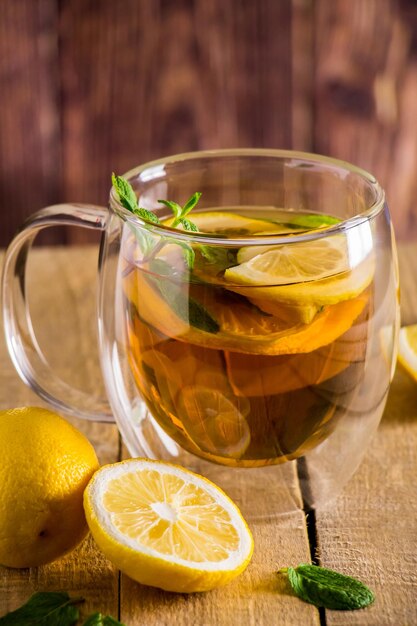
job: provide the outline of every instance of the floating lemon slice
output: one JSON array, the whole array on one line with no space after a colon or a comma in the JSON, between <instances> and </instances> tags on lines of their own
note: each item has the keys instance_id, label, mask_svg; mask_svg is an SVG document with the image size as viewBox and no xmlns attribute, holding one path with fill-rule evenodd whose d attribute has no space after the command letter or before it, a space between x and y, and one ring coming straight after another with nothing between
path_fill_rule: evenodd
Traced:
<instances>
[{"instance_id":1,"label":"floating lemon slice","mask_svg":"<svg viewBox=\"0 0 417 626\"><path fill-rule=\"evenodd\" d=\"M369 286L374 276L375 266L374 254L370 253L353 268L349 270L349 260L346 242L343 236L334 237L292 245L282 245L252 258L248 261L226 270L224 276L231 290L241 294L258 303L262 300L273 302L274 301L300 306L311 305L318 307L336 303L356 297Z\"/></svg>"},{"instance_id":2,"label":"floating lemon slice","mask_svg":"<svg viewBox=\"0 0 417 626\"><path fill-rule=\"evenodd\" d=\"M201 386L186 386L181 391L179 399L179 412L182 418L182 425L190 438L201 450L215 456L220 457L240 458L249 446L250 442L250 430L244 415L249 412L249 403L245 398L239 399L239 407L217 390Z\"/></svg>"},{"instance_id":3,"label":"floating lemon slice","mask_svg":"<svg viewBox=\"0 0 417 626\"><path fill-rule=\"evenodd\" d=\"M398 360L400 363L415 381L417 381L417 324L408 326L402 327L399 332L398 355Z\"/></svg>"},{"instance_id":4,"label":"floating lemon slice","mask_svg":"<svg viewBox=\"0 0 417 626\"><path fill-rule=\"evenodd\" d=\"M224 350L231 350L248 354L289 354L310 352L333 341L348 330L367 305L369 296L363 294L344 302L337 302L332 306L326 307L315 315L310 324L298 321L291 324L274 316L265 316L254 311L250 305L242 303L226 306L222 300L217 301L213 290L207 291L204 304L218 322L220 327L216 333L207 332L178 317L160 293L150 285L143 271L132 272L125 280L124 288L127 298L135 307L140 317L164 335L197 345ZM256 288L246 288L251 295L258 295L266 300L272 297L270 293L276 287Z\"/></svg>"},{"instance_id":5,"label":"floating lemon slice","mask_svg":"<svg viewBox=\"0 0 417 626\"><path fill-rule=\"evenodd\" d=\"M261 252L249 258L250 248L242 248L239 252L238 257L239 265L225 271L225 278L231 282L254 285L284 285L317 280L345 272L349 269L346 239L342 236L336 236L331 238L321 239L293 244L278 245L264 252L261 247L255 246Z\"/></svg>"},{"instance_id":6,"label":"floating lemon slice","mask_svg":"<svg viewBox=\"0 0 417 626\"><path fill-rule=\"evenodd\" d=\"M292 232L293 229L264 219L251 218L240 215L233 212L221 211L209 211L198 213L192 213L189 217L201 232L210 234L223 235L241 236L261 234L282 234ZM168 218L162 222L168 226L173 222L173 218Z\"/></svg>"},{"instance_id":7,"label":"floating lemon slice","mask_svg":"<svg viewBox=\"0 0 417 626\"><path fill-rule=\"evenodd\" d=\"M122 571L139 583L177 592L187 592L205 591L227 583L243 571L249 563L253 550L253 540L248 527L236 505L215 485L205 478L175 465L142 459L131 459L120 463L105 466L98 471L90 482L84 494L84 505L88 524L95 540L106 556Z\"/></svg>"}]
</instances>

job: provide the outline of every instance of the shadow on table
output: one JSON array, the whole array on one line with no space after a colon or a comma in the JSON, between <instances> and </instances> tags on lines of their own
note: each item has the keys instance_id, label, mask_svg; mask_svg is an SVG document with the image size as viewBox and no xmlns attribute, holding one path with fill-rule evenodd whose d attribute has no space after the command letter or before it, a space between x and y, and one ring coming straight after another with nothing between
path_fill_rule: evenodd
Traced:
<instances>
[{"instance_id":1,"label":"shadow on table","mask_svg":"<svg viewBox=\"0 0 417 626\"><path fill-rule=\"evenodd\" d=\"M239 604L239 599L252 596L256 593L260 594L265 598L272 594L276 597L281 596L294 596L286 575L280 574L275 571L265 575L251 575L245 574L227 585L209 592L186 594L166 592L162 590L141 585L124 576L123 580L121 601L123 609L130 615L129 610L135 611L135 607L139 605L142 618L150 615L154 620L158 620L158 613L165 623L169 623L169 615L175 623L175 615L188 611L189 623L193 623L193 617L204 612L207 618L207 623L217 623L216 618L217 612L226 606L231 607ZM135 605L131 607L127 606L131 598L135 598Z\"/></svg>"}]
</instances>

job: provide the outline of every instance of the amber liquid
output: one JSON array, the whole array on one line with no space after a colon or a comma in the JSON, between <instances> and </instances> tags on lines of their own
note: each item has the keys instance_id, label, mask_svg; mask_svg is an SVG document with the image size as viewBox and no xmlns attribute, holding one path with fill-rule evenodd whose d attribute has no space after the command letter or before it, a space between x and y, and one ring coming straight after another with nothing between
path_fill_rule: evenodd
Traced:
<instances>
[{"instance_id":1,"label":"amber liquid","mask_svg":"<svg viewBox=\"0 0 417 626\"><path fill-rule=\"evenodd\" d=\"M222 277L224 272L195 249L196 258L193 272L178 268L178 254L171 245L161 265L152 261L139 262L126 255L122 281L126 312L125 331L126 351L138 390L159 425L183 448L196 455L226 465L253 467L279 463L299 457L328 437L348 405L362 376L366 351L367 323L370 313L372 284L354 298L319 308L309 321L299 319L299 311L275 300L272 291L268 307L268 290L263 289L262 298L250 298L231 290ZM168 273L164 270L167 259L174 270ZM211 328L214 319L218 327Z\"/></svg>"}]
</instances>

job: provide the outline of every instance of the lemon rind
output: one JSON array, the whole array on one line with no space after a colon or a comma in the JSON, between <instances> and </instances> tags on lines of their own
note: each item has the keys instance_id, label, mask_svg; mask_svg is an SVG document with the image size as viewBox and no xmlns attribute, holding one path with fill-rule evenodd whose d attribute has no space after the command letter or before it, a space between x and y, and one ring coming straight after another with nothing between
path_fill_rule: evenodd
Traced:
<instances>
[{"instance_id":1,"label":"lemon rind","mask_svg":"<svg viewBox=\"0 0 417 626\"><path fill-rule=\"evenodd\" d=\"M417 352L411 346L407 336L407 331L408 327L401 328L399 333L398 348L398 360L401 365L413 379L417 382Z\"/></svg>"},{"instance_id":2,"label":"lemon rind","mask_svg":"<svg viewBox=\"0 0 417 626\"><path fill-rule=\"evenodd\" d=\"M132 459L111 465L104 466L94 475L84 494L84 503L88 524L96 541L101 548L120 569L141 583L156 586L172 591L198 591L207 590L226 583L244 570L251 558L253 550L253 540L250 530L233 501L218 487L205 478L177 465L146 459ZM177 476L207 491L229 514L239 537L239 548L230 553L229 557L223 561L201 562L190 561L162 553L127 538L111 522L110 513L106 511L103 502L103 497L108 481L133 472L147 469L156 470L160 472ZM157 573L152 571L156 563L161 578L176 576L172 583L159 580Z\"/></svg>"}]
</instances>

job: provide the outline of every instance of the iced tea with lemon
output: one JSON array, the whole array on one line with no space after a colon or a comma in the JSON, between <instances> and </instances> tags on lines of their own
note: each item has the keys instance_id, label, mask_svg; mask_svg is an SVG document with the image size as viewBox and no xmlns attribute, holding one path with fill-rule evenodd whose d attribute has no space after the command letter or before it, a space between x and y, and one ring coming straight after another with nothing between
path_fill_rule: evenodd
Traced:
<instances>
[{"instance_id":1,"label":"iced tea with lemon","mask_svg":"<svg viewBox=\"0 0 417 626\"><path fill-rule=\"evenodd\" d=\"M211 233L225 241L220 245L192 243L193 264L191 268L183 245L161 240L151 254L138 254L134 235L130 248L126 245L122 280L126 314L124 339L129 362L138 390L154 418L168 435L190 453L221 464L252 467L279 463L302 456L330 435L361 379L365 358L369 317L372 313L373 256L365 236L361 243L349 241L348 234L332 228L337 220L330 217L269 209L263 210L236 209L193 212L193 219L202 233ZM326 236L309 238L310 232L326 231ZM251 237L251 245L239 244L246 237Z\"/></svg>"}]
</instances>

